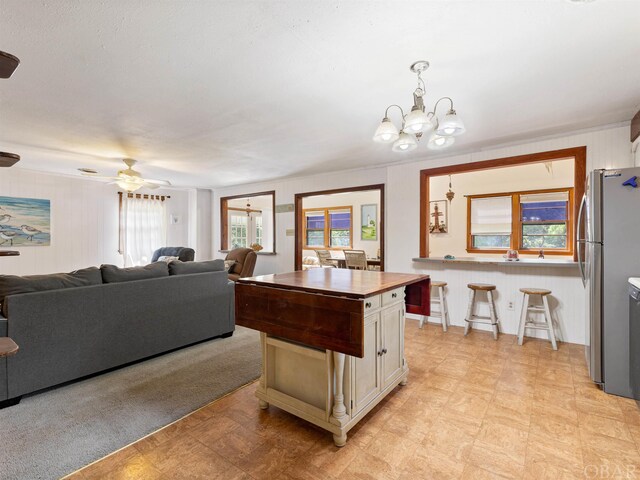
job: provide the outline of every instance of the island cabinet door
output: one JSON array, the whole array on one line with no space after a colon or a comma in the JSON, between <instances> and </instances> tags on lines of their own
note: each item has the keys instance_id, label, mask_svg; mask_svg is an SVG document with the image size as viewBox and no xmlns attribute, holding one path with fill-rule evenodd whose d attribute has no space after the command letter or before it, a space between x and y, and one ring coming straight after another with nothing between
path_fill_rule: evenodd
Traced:
<instances>
[{"instance_id":1,"label":"island cabinet door","mask_svg":"<svg viewBox=\"0 0 640 480\"><path fill-rule=\"evenodd\" d=\"M381 381L379 355L381 342L380 335L380 312L365 316L364 335L364 358L351 357L352 361L352 383L353 413L356 414L363 408L367 406L381 391Z\"/></svg>"},{"instance_id":2,"label":"island cabinet door","mask_svg":"<svg viewBox=\"0 0 640 480\"><path fill-rule=\"evenodd\" d=\"M383 390L390 383L397 378L403 369L404 353L403 355L404 325L404 313L402 304L397 304L382 311L380 324L381 334L382 357L381 355L382 385Z\"/></svg>"}]
</instances>

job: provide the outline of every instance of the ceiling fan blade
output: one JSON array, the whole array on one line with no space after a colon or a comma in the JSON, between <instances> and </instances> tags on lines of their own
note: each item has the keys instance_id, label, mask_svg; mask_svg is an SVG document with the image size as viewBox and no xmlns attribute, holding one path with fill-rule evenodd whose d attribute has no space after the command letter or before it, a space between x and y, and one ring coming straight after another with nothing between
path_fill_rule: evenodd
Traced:
<instances>
[{"instance_id":1,"label":"ceiling fan blade","mask_svg":"<svg viewBox=\"0 0 640 480\"><path fill-rule=\"evenodd\" d=\"M158 186L171 186L171 183L168 181L164 180L144 179L143 180L145 183L154 184Z\"/></svg>"},{"instance_id":2,"label":"ceiling fan blade","mask_svg":"<svg viewBox=\"0 0 640 480\"><path fill-rule=\"evenodd\" d=\"M84 173L83 171L82 175L85 176L89 177L94 178L105 180L118 180L118 177L106 176L96 174L88 173Z\"/></svg>"},{"instance_id":3,"label":"ceiling fan blade","mask_svg":"<svg viewBox=\"0 0 640 480\"><path fill-rule=\"evenodd\" d=\"M160 185L152 183L144 182L143 185L144 188L152 189L156 189L160 188Z\"/></svg>"}]
</instances>

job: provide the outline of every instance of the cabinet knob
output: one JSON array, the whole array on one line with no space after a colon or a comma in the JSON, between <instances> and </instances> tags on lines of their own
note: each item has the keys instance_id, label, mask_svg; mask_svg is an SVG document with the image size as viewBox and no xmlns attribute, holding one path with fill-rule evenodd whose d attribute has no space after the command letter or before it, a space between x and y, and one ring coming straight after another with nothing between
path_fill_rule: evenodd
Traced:
<instances>
[{"instance_id":1,"label":"cabinet knob","mask_svg":"<svg viewBox=\"0 0 640 480\"><path fill-rule=\"evenodd\" d=\"M397 293L392 293L392 298L397 298Z\"/></svg>"},{"instance_id":2,"label":"cabinet knob","mask_svg":"<svg viewBox=\"0 0 640 480\"><path fill-rule=\"evenodd\" d=\"M387 349L385 348L383 348L382 353L382 354L386 354L387 353Z\"/></svg>"},{"instance_id":3,"label":"cabinet knob","mask_svg":"<svg viewBox=\"0 0 640 480\"><path fill-rule=\"evenodd\" d=\"M378 351L377 354L378 356L382 356L383 355L383 351Z\"/></svg>"},{"instance_id":4,"label":"cabinet knob","mask_svg":"<svg viewBox=\"0 0 640 480\"><path fill-rule=\"evenodd\" d=\"M370 302L366 302L365 304L365 308L371 308L372 304Z\"/></svg>"}]
</instances>

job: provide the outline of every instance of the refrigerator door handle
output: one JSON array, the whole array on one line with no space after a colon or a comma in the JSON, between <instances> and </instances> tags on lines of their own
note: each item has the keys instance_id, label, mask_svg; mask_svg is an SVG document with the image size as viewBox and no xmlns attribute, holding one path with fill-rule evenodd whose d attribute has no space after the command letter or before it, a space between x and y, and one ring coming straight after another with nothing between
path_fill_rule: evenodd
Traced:
<instances>
[{"instance_id":1,"label":"refrigerator door handle","mask_svg":"<svg viewBox=\"0 0 640 480\"><path fill-rule=\"evenodd\" d=\"M580 227L582 224L582 218L584 213L584 209L586 202L586 195L584 195L582 199L579 211L576 228L577 232L576 250L577 254L577 259L582 281L583 284L586 288L587 280L585 275L584 260L581 254L582 248L586 248L585 241L579 237L580 233Z\"/></svg>"},{"instance_id":2,"label":"refrigerator door handle","mask_svg":"<svg viewBox=\"0 0 640 480\"><path fill-rule=\"evenodd\" d=\"M586 239L581 238L580 235L580 228L583 224L583 218L584 210L586 203L586 194L584 194L580 204L578 216L576 225L577 235L576 234L577 238L578 245L580 241L584 240ZM586 229L586 225L584 230L583 231L587 230Z\"/></svg>"},{"instance_id":3,"label":"refrigerator door handle","mask_svg":"<svg viewBox=\"0 0 640 480\"><path fill-rule=\"evenodd\" d=\"M577 259L580 272L582 281L584 288L587 284L587 280L585 274L584 261L582 257L580 252L581 252L580 248L581 246L585 248L586 248L586 244L580 241L578 241L576 246L577 250Z\"/></svg>"}]
</instances>

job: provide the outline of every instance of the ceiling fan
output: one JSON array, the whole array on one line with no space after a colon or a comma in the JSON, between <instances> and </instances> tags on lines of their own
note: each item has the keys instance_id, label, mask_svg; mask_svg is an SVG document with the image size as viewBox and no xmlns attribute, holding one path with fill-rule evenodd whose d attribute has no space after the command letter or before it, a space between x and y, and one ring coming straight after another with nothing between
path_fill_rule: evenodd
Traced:
<instances>
[{"instance_id":1,"label":"ceiling fan","mask_svg":"<svg viewBox=\"0 0 640 480\"><path fill-rule=\"evenodd\" d=\"M133 166L138 162L135 160L130 158L122 159L128 168L118 171L116 177L99 176L95 170L84 168L78 169L86 176L108 180L110 184L116 184L121 188L129 192L133 192L141 188L155 189L164 186L171 186L171 182L164 180L156 180L143 178L139 172L133 169Z\"/></svg>"}]
</instances>

